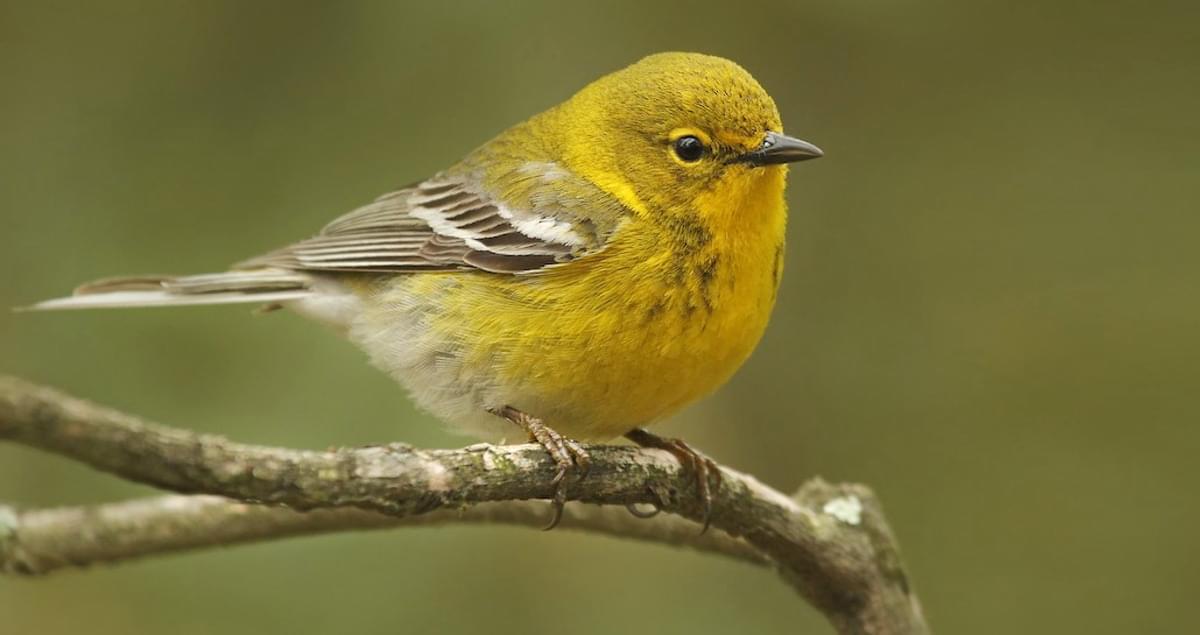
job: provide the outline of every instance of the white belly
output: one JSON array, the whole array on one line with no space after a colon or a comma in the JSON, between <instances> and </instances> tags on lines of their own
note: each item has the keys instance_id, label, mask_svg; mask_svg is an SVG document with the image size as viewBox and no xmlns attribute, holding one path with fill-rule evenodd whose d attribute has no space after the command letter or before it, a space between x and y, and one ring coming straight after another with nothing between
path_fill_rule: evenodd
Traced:
<instances>
[{"instance_id":1,"label":"white belly","mask_svg":"<svg viewBox=\"0 0 1200 635\"><path fill-rule=\"evenodd\" d=\"M487 373L468 369L462 362L463 354L454 341L430 327L429 318L437 313L439 303L433 298L404 293L404 280L399 280L391 284L385 298L375 297L367 301L330 279L315 296L287 304L290 308L307 317L331 325L367 353L372 363L387 373L405 387L416 404L445 422L456 432L493 442L505 439L523 440L523 434L513 424L489 413L487 409L521 401L520 396L505 390Z\"/></svg>"}]
</instances>

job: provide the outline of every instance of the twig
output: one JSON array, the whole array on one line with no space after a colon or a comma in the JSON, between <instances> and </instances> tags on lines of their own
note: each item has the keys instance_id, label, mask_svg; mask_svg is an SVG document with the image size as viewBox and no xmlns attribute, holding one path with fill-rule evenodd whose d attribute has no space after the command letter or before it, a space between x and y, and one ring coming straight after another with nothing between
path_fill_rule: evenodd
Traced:
<instances>
[{"instance_id":1,"label":"twig","mask_svg":"<svg viewBox=\"0 0 1200 635\"><path fill-rule=\"evenodd\" d=\"M478 445L460 450L418 450L404 445L308 451L239 444L217 437L158 426L18 379L0 377L0 437L72 458L122 477L179 492L218 495L246 502L285 505L296 510L357 508L406 519L442 509L470 509L477 504L550 498L556 466L539 447ZM790 498L743 474L722 467L723 484L714 503L712 526L753 546L842 633L869 634L928 633L920 607L906 580L894 538L870 489L857 485L830 485L816 479ZM591 446L593 464L589 478L571 487L571 500L606 505L650 504L694 521L702 515L689 475L667 452L620 446Z\"/></svg>"}]
</instances>

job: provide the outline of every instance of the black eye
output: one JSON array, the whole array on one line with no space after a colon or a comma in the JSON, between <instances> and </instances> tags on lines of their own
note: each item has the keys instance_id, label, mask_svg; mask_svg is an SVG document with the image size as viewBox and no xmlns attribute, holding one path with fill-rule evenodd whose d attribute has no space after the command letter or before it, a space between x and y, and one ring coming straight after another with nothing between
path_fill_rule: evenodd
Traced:
<instances>
[{"instance_id":1,"label":"black eye","mask_svg":"<svg viewBox=\"0 0 1200 635\"><path fill-rule=\"evenodd\" d=\"M703 155L705 151L705 146L696 136L682 136L674 142L674 150L677 156L682 160L689 163L698 161Z\"/></svg>"}]
</instances>

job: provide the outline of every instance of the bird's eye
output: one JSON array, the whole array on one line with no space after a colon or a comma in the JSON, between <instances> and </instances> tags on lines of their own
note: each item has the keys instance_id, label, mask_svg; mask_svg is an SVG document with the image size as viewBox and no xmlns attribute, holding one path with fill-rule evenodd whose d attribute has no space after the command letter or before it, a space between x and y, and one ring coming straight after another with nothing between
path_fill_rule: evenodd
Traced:
<instances>
[{"instance_id":1,"label":"bird's eye","mask_svg":"<svg viewBox=\"0 0 1200 635\"><path fill-rule=\"evenodd\" d=\"M696 137L688 135L681 137L674 142L674 152L684 162L692 163L701 159L705 151L704 143Z\"/></svg>"}]
</instances>

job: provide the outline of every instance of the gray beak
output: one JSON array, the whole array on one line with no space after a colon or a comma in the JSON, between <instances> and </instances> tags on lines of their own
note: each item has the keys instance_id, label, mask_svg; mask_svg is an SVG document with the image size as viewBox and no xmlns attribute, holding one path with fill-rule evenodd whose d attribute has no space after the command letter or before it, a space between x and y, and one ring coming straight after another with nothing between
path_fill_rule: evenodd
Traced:
<instances>
[{"instance_id":1,"label":"gray beak","mask_svg":"<svg viewBox=\"0 0 1200 635\"><path fill-rule=\"evenodd\" d=\"M734 162L742 162L757 166L761 166L796 162L818 158L824 156L823 151L811 143L775 132L767 132L763 143L758 149L735 158Z\"/></svg>"}]
</instances>

